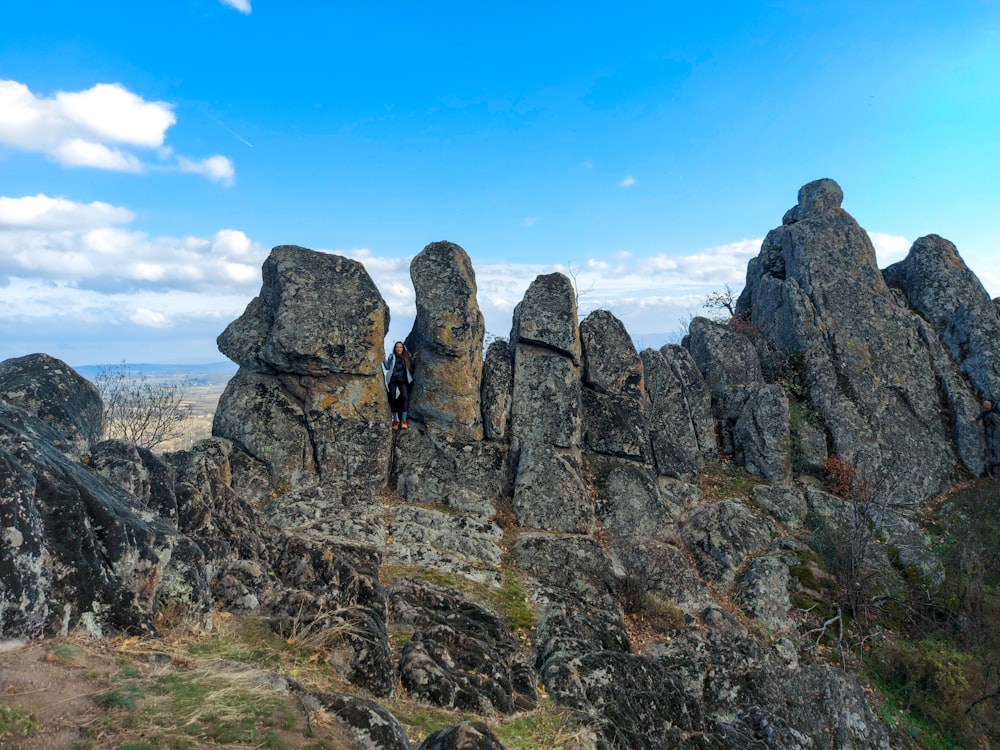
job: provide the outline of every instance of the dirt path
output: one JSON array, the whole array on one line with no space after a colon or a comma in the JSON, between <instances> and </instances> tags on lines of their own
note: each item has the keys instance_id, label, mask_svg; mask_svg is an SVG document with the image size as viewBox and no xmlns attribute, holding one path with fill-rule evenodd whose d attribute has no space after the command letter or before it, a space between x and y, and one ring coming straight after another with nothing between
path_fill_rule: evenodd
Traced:
<instances>
[{"instance_id":1,"label":"dirt path","mask_svg":"<svg viewBox=\"0 0 1000 750\"><path fill-rule=\"evenodd\" d=\"M99 683L86 678L80 669L49 661L45 646L34 644L19 647L9 643L4 650L0 650L0 704L9 706L18 712L29 716L36 729L26 738L0 735L0 748L20 748L24 750L60 750L69 749L81 741L81 730L96 725L103 713L92 698L103 690Z\"/></svg>"}]
</instances>

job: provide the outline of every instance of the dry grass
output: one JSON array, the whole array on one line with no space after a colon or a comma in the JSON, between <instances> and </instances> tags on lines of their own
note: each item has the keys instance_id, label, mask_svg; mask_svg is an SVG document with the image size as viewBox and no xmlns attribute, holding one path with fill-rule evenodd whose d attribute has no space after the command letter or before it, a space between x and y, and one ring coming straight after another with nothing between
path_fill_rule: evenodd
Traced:
<instances>
[{"instance_id":1,"label":"dry grass","mask_svg":"<svg viewBox=\"0 0 1000 750\"><path fill-rule=\"evenodd\" d=\"M308 691L359 694L338 672L336 652L345 633L338 625L326 631L304 629L290 638L275 633L265 619L236 617L216 611L212 633L178 628L156 639L118 638L96 641L80 635L38 642L16 652L0 653L0 747L9 750L152 750L156 748L195 750L220 747L301 750L355 750L359 747L332 715L309 708L288 685L289 678ZM485 718L509 750L547 749L572 750L580 746L579 731L570 720L570 713L543 694L538 709L510 716ZM414 748L432 732L475 716L414 703L402 695L382 703L399 719Z\"/></svg>"}]
</instances>

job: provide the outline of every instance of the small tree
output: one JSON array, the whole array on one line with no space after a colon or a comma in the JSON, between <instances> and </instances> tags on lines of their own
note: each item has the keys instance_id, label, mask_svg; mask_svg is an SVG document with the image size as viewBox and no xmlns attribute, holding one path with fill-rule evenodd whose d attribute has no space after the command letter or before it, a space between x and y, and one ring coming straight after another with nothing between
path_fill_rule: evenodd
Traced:
<instances>
[{"instance_id":1,"label":"small tree","mask_svg":"<svg viewBox=\"0 0 1000 750\"><path fill-rule=\"evenodd\" d=\"M702 307L711 311L713 319L726 319L735 317L735 307L738 297L737 293L733 291L728 283L724 285L723 291L713 291L708 294ZM729 315L722 315L722 311L726 311Z\"/></svg>"},{"instance_id":2,"label":"small tree","mask_svg":"<svg viewBox=\"0 0 1000 750\"><path fill-rule=\"evenodd\" d=\"M191 406L184 400L191 382L187 379L171 382L158 382L150 380L145 373L135 372L123 362L119 365L101 367L94 381L103 399L106 421L104 438L109 439L120 439L151 450L166 441L179 436L183 433L182 423L191 416Z\"/></svg>"}]
</instances>

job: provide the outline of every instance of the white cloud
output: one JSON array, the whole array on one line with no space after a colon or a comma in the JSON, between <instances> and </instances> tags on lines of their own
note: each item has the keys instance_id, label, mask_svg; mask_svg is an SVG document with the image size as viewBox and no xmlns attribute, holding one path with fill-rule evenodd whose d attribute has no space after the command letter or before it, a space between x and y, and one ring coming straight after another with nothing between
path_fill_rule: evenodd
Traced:
<instances>
[{"instance_id":1,"label":"white cloud","mask_svg":"<svg viewBox=\"0 0 1000 750\"><path fill-rule=\"evenodd\" d=\"M181 157L178 161L180 171L204 175L211 180L227 186L232 184L235 172L231 161L223 156L217 155L197 162Z\"/></svg>"},{"instance_id":2,"label":"white cloud","mask_svg":"<svg viewBox=\"0 0 1000 750\"><path fill-rule=\"evenodd\" d=\"M137 173L142 173L145 169L141 161L135 155L94 142L81 139L73 138L62 142L55 146L52 152L61 164L72 167L90 167L107 170Z\"/></svg>"},{"instance_id":3,"label":"white cloud","mask_svg":"<svg viewBox=\"0 0 1000 750\"><path fill-rule=\"evenodd\" d=\"M268 252L238 230L224 229L209 237L150 237L145 233L113 226L131 220L132 216L126 209L99 203L80 204L41 195L27 198L0 198L0 276L61 282L82 288L99 288L108 292L148 289L201 292L208 294L254 294L259 287L260 266Z\"/></svg>"},{"instance_id":4,"label":"white cloud","mask_svg":"<svg viewBox=\"0 0 1000 750\"><path fill-rule=\"evenodd\" d=\"M627 176L618 182L618 187L625 188L630 187L637 184L637 180L631 176Z\"/></svg>"},{"instance_id":5,"label":"white cloud","mask_svg":"<svg viewBox=\"0 0 1000 750\"><path fill-rule=\"evenodd\" d=\"M883 268L905 258L913 242L902 236L875 232L870 232L869 237L874 247L879 267Z\"/></svg>"},{"instance_id":6,"label":"white cloud","mask_svg":"<svg viewBox=\"0 0 1000 750\"><path fill-rule=\"evenodd\" d=\"M17 81L0 79L0 144L26 151L40 153L66 167L82 167L133 173L148 172L149 168L135 149L149 150L158 159L172 159L172 149L165 145L166 133L177 121L171 103L147 100L116 83L100 83L80 92L60 92L48 97L36 95L25 85ZM174 168L203 175L224 184L232 184L233 164L224 156L214 156L200 161L181 157Z\"/></svg>"},{"instance_id":7,"label":"white cloud","mask_svg":"<svg viewBox=\"0 0 1000 750\"><path fill-rule=\"evenodd\" d=\"M164 328L169 327L171 323L167 315L145 308L137 308L130 316L130 320L138 325L150 328Z\"/></svg>"},{"instance_id":8,"label":"white cloud","mask_svg":"<svg viewBox=\"0 0 1000 750\"><path fill-rule=\"evenodd\" d=\"M40 194L18 198L0 197L0 229L10 228L50 230L81 229L91 228L115 224L124 224L132 221L135 215L127 209L100 202L83 204Z\"/></svg>"},{"instance_id":9,"label":"white cloud","mask_svg":"<svg viewBox=\"0 0 1000 750\"><path fill-rule=\"evenodd\" d=\"M537 218L529 216L523 219L521 224L523 228L528 228L533 227L537 222Z\"/></svg>"},{"instance_id":10,"label":"white cloud","mask_svg":"<svg viewBox=\"0 0 1000 750\"><path fill-rule=\"evenodd\" d=\"M250 0L219 0L222 4L233 8L243 14L248 15L252 12L252 9Z\"/></svg>"}]
</instances>

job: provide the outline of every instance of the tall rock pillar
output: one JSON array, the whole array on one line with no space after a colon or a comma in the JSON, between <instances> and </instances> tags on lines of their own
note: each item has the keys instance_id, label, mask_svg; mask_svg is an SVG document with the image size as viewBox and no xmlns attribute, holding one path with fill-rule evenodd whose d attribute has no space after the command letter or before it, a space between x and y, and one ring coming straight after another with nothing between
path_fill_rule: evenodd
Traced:
<instances>
[{"instance_id":1,"label":"tall rock pillar","mask_svg":"<svg viewBox=\"0 0 1000 750\"><path fill-rule=\"evenodd\" d=\"M528 288L522 301L515 310L511 342L514 359L510 431L512 464L514 468L514 511L520 525L554 531L585 533L594 528L593 506L582 476L580 449L582 430L581 344L574 288L566 276L556 273L537 277Z\"/></svg>"},{"instance_id":2,"label":"tall rock pillar","mask_svg":"<svg viewBox=\"0 0 1000 750\"><path fill-rule=\"evenodd\" d=\"M463 440L478 441L484 439L480 400L485 322L478 306L475 273L468 255L459 245L449 242L436 242L427 246L411 261L410 272L416 296L416 316L413 328L406 341L407 349L417 354L410 412L432 431L439 431Z\"/></svg>"}]
</instances>

